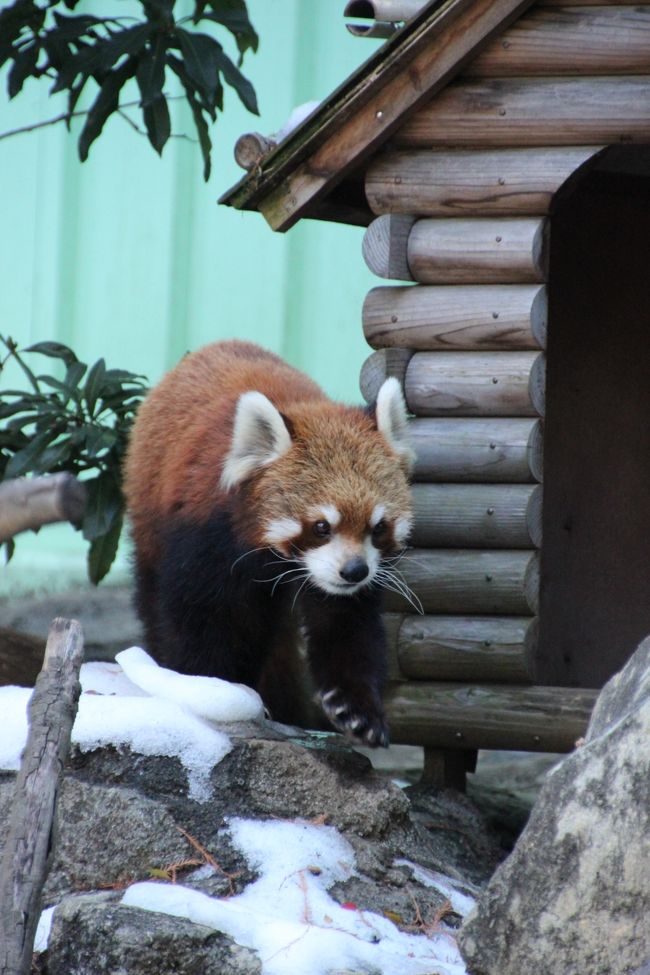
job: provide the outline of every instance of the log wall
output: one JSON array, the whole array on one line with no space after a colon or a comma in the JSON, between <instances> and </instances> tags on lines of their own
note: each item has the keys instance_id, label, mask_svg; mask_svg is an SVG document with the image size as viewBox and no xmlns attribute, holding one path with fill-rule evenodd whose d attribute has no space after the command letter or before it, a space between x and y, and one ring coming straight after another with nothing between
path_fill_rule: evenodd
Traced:
<instances>
[{"instance_id":1,"label":"log wall","mask_svg":"<svg viewBox=\"0 0 650 975\"><path fill-rule=\"evenodd\" d=\"M401 125L381 152L372 156L365 172L366 197L375 217L365 233L363 252L369 268L388 284L370 290L363 307L363 329L373 351L362 371L361 390L370 403L387 375L399 378L411 414L410 428L415 449L413 547L399 563L400 582L388 596L394 687L388 701L393 738L442 749L484 747L569 749L588 716L592 693L530 688L539 627L539 551L542 546L542 488L550 236L549 211L556 192L580 166L610 143L650 142L650 1L632 6L618 0L547 0L528 9L501 35L493 37L461 73Z\"/></svg>"}]
</instances>

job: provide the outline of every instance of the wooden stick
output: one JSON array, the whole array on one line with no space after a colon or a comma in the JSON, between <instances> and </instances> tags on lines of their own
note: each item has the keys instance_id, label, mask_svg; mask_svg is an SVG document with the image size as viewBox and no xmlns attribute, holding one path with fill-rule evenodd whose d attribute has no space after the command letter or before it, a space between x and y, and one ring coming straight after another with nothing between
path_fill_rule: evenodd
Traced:
<instances>
[{"instance_id":1,"label":"wooden stick","mask_svg":"<svg viewBox=\"0 0 650 975\"><path fill-rule=\"evenodd\" d=\"M545 346L547 329L547 299L545 286L535 284L489 285L462 285L450 284L445 286L401 287L378 287L371 290L365 299L362 316L365 338L373 348L407 348L420 351L506 351L539 349Z\"/></svg>"},{"instance_id":2,"label":"wooden stick","mask_svg":"<svg viewBox=\"0 0 650 975\"><path fill-rule=\"evenodd\" d=\"M650 115L647 110L650 93L650 77L527 78L511 78L465 79L451 84L401 128L393 139L393 145L402 148L429 148L434 146L479 147L582 145L650 141Z\"/></svg>"},{"instance_id":3,"label":"wooden stick","mask_svg":"<svg viewBox=\"0 0 650 975\"><path fill-rule=\"evenodd\" d=\"M399 573L402 579L418 597L425 613L449 615L483 615L487 614L525 616L537 615L539 605L539 559L537 553L529 551L507 550L413 549L399 562ZM392 612L413 612L413 607L405 597L395 592L385 592L385 609Z\"/></svg>"},{"instance_id":4,"label":"wooden stick","mask_svg":"<svg viewBox=\"0 0 650 975\"><path fill-rule=\"evenodd\" d=\"M535 651L538 637L538 624L536 618L490 616L400 615L385 613L384 617L392 656L396 658L398 667L398 679L493 681L504 683L531 683L531 671L529 663Z\"/></svg>"},{"instance_id":5,"label":"wooden stick","mask_svg":"<svg viewBox=\"0 0 650 975\"><path fill-rule=\"evenodd\" d=\"M416 454L414 480L427 482L514 483L528 483L542 480L543 456L543 439L541 422L520 418L445 418L416 418L409 422L409 435Z\"/></svg>"},{"instance_id":6,"label":"wooden stick","mask_svg":"<svg viewBox=\"0 0 650 975\"><path fill-rule=\"evenodd\" d=\"M478 748L558 752L573 751L576 741L584 735L598 691L572 688L454 683L418 682L399 682L390 686L385 696L385 701L392 741L396 743L418 743L437 748Z\"/></svg>"},{"instance_id":7,"label":"wooden stick","mask_svg":"<svg viewBox=\"0 0 650 975\"><path fill-rule=\"evenodd\" d=\"M41 891L47 874L52 846L52 832L58 791L64 764L67 758L80 688L78 678L83 655L83 639L81 625L75 620L55 619L50 627L42 670L37 681L29 709L30 728L21 766L17 779L0 874L0 974L5 975L28 975L31 968L33 942L40 911Z\"/></svg>"},{"instance_id":8,"label":"wooden stick","mask_svg":"<svg viewBox=\"0 0 650 975\"><path fill-rule=\"evenodd\" d=\"M545 9L536 5L500 36L492 40L475 59L466 66L466 74L470 76L592 75L641 75L650 73L650 8L633 5L618 8L612 4L593 10L571 10L568 2L565 9Z\"/></svg>"},{"instance_id":9,"label":"wooden stick","mask_svg":"<svg viewBox=\"0 0 650 975\"><path fill-rule=\"evenodd\" d=\"M41 477L12 479L0 484L0 542L6 541L20 532L30 529L36 529L46 524L68 520L77 526L81 521L85 510L86 494L83 484L69 473L61 473Z\"/></svg>"},{"instance_id":10,"label":"wooden stick","mask_svg":"<svg viewBox=\"0 0 650 975\"><path fill-rule=\"evenodd\" d=\"M544 356L529 352L476 353L472 352L416 352L408 363L404 385L406 401L411 412L419 416L488 416L521 417L543 415L544 399Z\"/></svg>"},{"instance_id":11,"label":"wooden stick","mask_svg":"<svg viewBox=\"0 0 650 975\"><path fill-rule=\"evenodd\" d=\"M411 540L414 545L423 548L440 548L521 549L540 548L542 537L542 499L540 486L497 484L415 484L411 487L415 520Z\"/></svg>"},{"instance_id":12,"label":"wooden stick","mask_svg":"<svg viewBox=\"0 0 650 975\"><path fill-rule=\"evenodd\" d=\"M368 202L374 214L391 213L405 213L436 217L542 216L547 214L553 195L575 170L598 151L599 146L561 148L463 149L448 149L391 151L377 155L367 169L365 186Z\"/></svg>"}]
</instances>

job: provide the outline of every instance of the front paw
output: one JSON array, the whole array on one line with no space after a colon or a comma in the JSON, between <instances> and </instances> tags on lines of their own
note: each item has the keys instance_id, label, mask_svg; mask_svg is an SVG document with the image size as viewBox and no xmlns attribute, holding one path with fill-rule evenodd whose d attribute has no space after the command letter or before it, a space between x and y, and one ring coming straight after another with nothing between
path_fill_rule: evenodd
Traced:
<instances>
[{"instance_id":1,"label":"front paw","mask_svg":"<svg viewBox=\"0 0 650 975\"><path fill-rule=\"evenodd\" d=\"M319 692L316 696L316 700L333 726L357 744L373 747L388 747L389 743L388 728L382 706L378 700L367 695L365 700L351 697L338 687Z\"/></svg>"}]
</instances>

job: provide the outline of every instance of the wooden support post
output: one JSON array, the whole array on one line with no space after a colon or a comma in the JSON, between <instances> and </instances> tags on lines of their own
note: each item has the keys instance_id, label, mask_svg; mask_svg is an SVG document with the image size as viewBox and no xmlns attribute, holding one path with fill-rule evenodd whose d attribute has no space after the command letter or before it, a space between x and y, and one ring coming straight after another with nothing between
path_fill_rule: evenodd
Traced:
<instances>
[{"instance_id":1,"label":"wooden support post","mask_svg":"<svg viewBox=\"0 0 650 975\"><path fill-rule=\"evenodd\" d=\"M413 484L412 489L414 520L411 543L422 548L439 548L520 549L541 548L542 534L542 494L540 486L525 485Z\"/></svg>"},{"instance_id":2,"label":"wooden support post","mask_svg":"<svg viewBox=\"0 0 650 975\"><path fill-rule=\"evenodd\" d=\"M464 793L466 789L466 774L474 772L476 768L478 754L478 750L465 750L437 749L424 746L424 765L421 780L422 785L436 789L451 788Z\"/></svg>"},{"instance_id":3,"label":"wooden support post","mask_svg":"<svg viewBox=\"0 0 650 975\"><path fill-rule=\"evenodd\" d=\"M383 278L407 281L413 280L407 261L407 242L415 220L414 216L402 214L386 214L375 219L368 227L363 238L362 251L364 259L369 269L375 274Z\"/></svg>"},{"instance_id":4,"label":"wooden support post","mask_svg":"<svg viewBox=\"0 0 650 975\"><path fill-rule=\"evenodd\" d=\"M29 709L30 728L20 771L17 777L14 798L0 873L0 975L28 975L31 969L33 943L39 916L42 887L47 874L52 846L52 832L58 791L64 764L67 758L80 688L78 676L83 656L83 638L80 624L76 620L55 619L50 628L42 670L37 681Z\"/></svg>"},{"instance_id":5,"label":"wooden support post","mask_svg":"<svg viewBox=\"0 0 650 975\"><path fill-rule=\"evenodd\" d=\"M374 404L381 386L388 377L396 377L403 388L407 367L413 353L410 349L398 348L400 349L382 349L372 354L363 364L360 377L360 390L365 401L370 404Z\"/></svg>"}]
</instances>

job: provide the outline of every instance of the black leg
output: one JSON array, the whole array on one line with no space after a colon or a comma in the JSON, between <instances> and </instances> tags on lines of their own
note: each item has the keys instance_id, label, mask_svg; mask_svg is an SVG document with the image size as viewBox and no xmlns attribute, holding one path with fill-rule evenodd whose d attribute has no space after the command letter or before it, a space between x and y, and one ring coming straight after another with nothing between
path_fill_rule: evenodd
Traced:
<instances>
[{"instance_id":1,"label":"black leg","mask_svg":"<svg viewBox=\"0 0 650 975\"><path fill-rule=\"evenodd\" d=\"M386 645L379 594L369 590L350 597L330 596L313 589L301 595L301 604L307 636L308 657L319 702L333 726L361 744L388 746L388 730L381 700L386 670Z\"/></svg>"}]
</instances>

